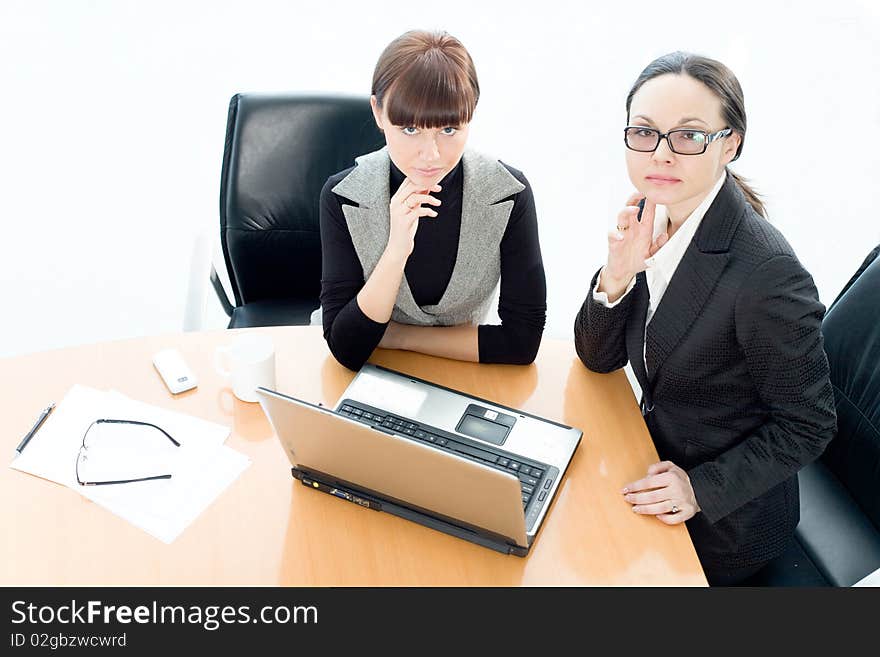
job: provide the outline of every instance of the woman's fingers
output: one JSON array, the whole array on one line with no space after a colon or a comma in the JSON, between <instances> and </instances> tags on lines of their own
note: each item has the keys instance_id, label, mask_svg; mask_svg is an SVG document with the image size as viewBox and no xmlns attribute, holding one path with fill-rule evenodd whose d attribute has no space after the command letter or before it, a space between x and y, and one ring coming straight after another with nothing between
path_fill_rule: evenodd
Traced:
<instances>
[{"instance_id":1,"label":"woman's fingers","mask_svg":"<svg viewBox=\"0 0 880 657\"><path fill-rule=\"evenodd\" d=\"M644 198L644 195L639 192L635 192L627 199L626 204L628 206L637 206L640 201Z\"/></svg>"},{"instance_id":2,"label":"woman's fingers","mask_svg":"<svg viewBox=\"0 0 880 657\"><path fill-rule=\"evenodd\" d=\"M647 505L665 501L670 497L668 489L664 488L646 492L632 493L626 494L623 498L628 502L637 505Z\"/></svg>"},{"instance_id":3,"label":"woman's fingers","mask_svg":"<svg viewBox=\"0 0 880 657\"><path fill-rule=\"evenodd\" d=\"M615 227L618 232L624 232L628 231L639 239L650 252L649 255L653 255L666 241L669 237L664 234L663 241L650 243L653 238L654 220L656 205L652 204L650 212L643 211L641 220L638 219L639 208L635 206L628 206L621 210L618 214Z\"/></svg>"},{"instance_id":4,"label":"woman's fingers","mask_svg":"<svg viewBox=\"0 0 880 657\"><path fill-rule=\"evenodd\" d=\"M414 244L414 239L421 217L437 217L437 212L430 207L441 205L441 201L429 194L441 191L442 187L438 184L434 184L428 190L422 186L418 186L406 177L389 201L390 220L390 229L389 242L385 249L399 256L408 256L412 251Z\"/></svg>"},{"instance_id":5,"label":"woman's fingers","mask_svg":"<svg viewBox=\"0 0 880 657\"><path fill-rule=\"evenodd\" d=\"M661 474L651 475L639 480L629 483L623 488L622 493L625 494L651 490L665 487L671 483L672 477L667 473L659 473Z\"/></svg>"},{"instance_id":6,"label":"woman's fingers","mask_svg":"<svg viewBox=\"0 0 880 657\"><path fill-rule=\"evenodd\" d=\"M668 498L655 503L645 504L636 504L631 507L633 512L642 515L653 515L659 520L668 525L675 525L686 521L693 517L696 512L696 508L691 504L677 498L670 494L670 489L666 488L661 491Z\"/></svg>"},{"instance_id":7,"label":"woman's fingers","mask_svg":"<svg viewBox=\"0 0 880 657\"><path fill-rule=\"evenodd\" d=\"M439 214L434 210L428 207L418 206L407 215L417 219L424 216L435 217Z\"/></svg>"},{"instance_id":8,"label":"woman's fingers","mask_svg":"<svg viewBox=\"0 0 880 657\"><path fill-rule=\"evenodd\" d=\"M668 525L674 525L682 523L694 516L695 514L691 511L680 510L675 513L662 513L655 516L657 519Z\"/></svg>"},{"instance_id":9,"label":"woman's fingers","mask_svg":"<svg viewBox=\"0 0 880 657\"><path fill-rule=\"evenodd\" d=\"M416 186L406 177L398 189L392 196L390 202L393 204L401 201L416 190Z\"/></svg>"},{"instance_id":10,"label":"woman's fingers","mask_svg":"<svg viewBox=\"0 0 880 657\"><path fill-rule=\"evenodd\" d=\"M392 196L390 200L392 203L397 202L401 202L413 193L426 194L432 192L436 193L441 191L442 187L438 184L435 184L429 189L420 188L408 178L405 178L398 189Z\"/></svg>"},{"instance_id":11,"label":"woman's fingers","mask_svg":"<svg viewBox=\"0 0 880 657\"><path fill-rule=\"evenodd\" d=\"M636 222L636 217L638 209L634 207L626 207L618 213L616 227L617 231L622 232L628 230L632 224Z\"/></svg>"},{"instance_id":12,"label":"woman's fingers","mask_svg":"<svg viewBox=\"0 0 880 657\"><path fill-rule=\"evenodd\" d=\"M650 465L647 470L647 475L653 475L668 471L676 467L674 463L670 461L661 461Z\"/></svg>"},{"instance_id":13,"label":"woman's fingers","mask_svg":"<svg viewBox=\"0 0 880 657\"><path fill-rule=\"evenodd\" d=\"M627 206L620 210L615 221L614 229L608 232L608 246L609 252L607 264L609 270L616 272L616 278L629 280L638 273L645 269L645 260L652 255L653 219L654 204L650 204L650 220L646 222L643 215L643 220L639 222L638 217L640 210L637 204L644 198L639 194L632 194L627 202ZM644 207L648 208L647 200Z\"/></svg>"},{"instance_id":14,"label":"woman's fingers","mask_svg":"<svg viewBox=\"0 0 880 657\"><path fill-rule=\"evenodd\" d=\"M635 192L627 199L626 206L626 210L634 212L635 221L639 222L644 226L650 226L653 232L653 226L656 204L648 200L644 195L639 192ZM643 208L639 209L638 205L643 202ZM641 212L641 218L637 217L639 212Z\"/></svg>"},{"instance_id":15,"label":"woman's fingers","mask_svg":"<svg viewBox=\"0 0 880 657\"><path fill-rule=\"evenodd\" d=\"M642 212L640 222L648 236L653 236L654 224L656 208L656 204L646 198Z\"/></svg>"},{"instance_id":16,"label":"woman's fingers","mask_svg":"<svg viewBox=\"0 0 880 657\"><path fill-rule=\"evenodd\" d=\"M416 209L405 214L402 218L403 226L404 226L414 232L418 225L419 219L422 217L437 217L437 212L430 208L426 207L417 207Z\"/></svg>"},{"instance_id":17,"label":"woman's fingers","mask_svg":"<svg viewBox=\"0 0 880 657\"><path fill-rule=\"evenodd\" d=\"M657 503L641 505L635 505L631 508L633 512L645 515L658 515L665 514L674 515L681 511L679 507L674 505L673 500L666 499Z\"/></svg>"},{"instance_id":18,"label":"woman's fingers","mask_svg":"<svg viewBox=\"0 0 880 657\"><path fill-rule=\"evenodd\" d=\"M695 501L692 489L683 470L670 461L662 461L649 465L647 477L629 484L623 489L624 499L633 505L633 512L644 515L654 515L661 521L668 525L680 524L690 519L698 512L699 508Z\"/></svg>"},{"instance_id":19,"label":"woman's fingers","mask_svg":"<svg viewBox=\"0 0 880 657\"><path fill-rule=\"evenodd\" d=\"M437 206L442 204L441 200L427 194L413 193L402 200L404 206L411 210L425 204Z\"/></svg>"},{"instance_id":20,"label":"woman's fingers","mask_svg":"<svg viewBox=\"0 0 880 657\"><path fill-rule=\"evenodd\" d=\"M657 238L652 244L649 250L650 255L652 256L656 254L662 246L668 242L668 234L664 232L660 235Z\"/></svg>"}]
</instances>

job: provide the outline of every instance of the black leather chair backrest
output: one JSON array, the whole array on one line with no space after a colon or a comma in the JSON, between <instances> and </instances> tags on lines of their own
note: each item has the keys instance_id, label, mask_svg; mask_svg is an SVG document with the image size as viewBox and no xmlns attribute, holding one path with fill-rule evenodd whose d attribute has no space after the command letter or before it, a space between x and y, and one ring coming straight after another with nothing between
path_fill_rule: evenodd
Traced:
<instances>
[{"instance_id":1,"label":"black leather chair backrest","mask_svg":"<svg viewBox=\"0 0 880 657\"><path fill-rule=\"evenodd\" d=\"M321 261L318 208L320 191L329 176L354 164L354 157L381 148L385 142L373 119L368 98L339 96L236 94L230 102L222 170L220 201L221 243L237 306L261 300L284 298L313 299L316 308L320 289Z\"/></svg>"},{"instance_id":2,"label":"black leather chair backrest","mask_svg":"<svg viewBox=\"0 0 880 657\"><path fill-rule=\"evenodd\" d=\"M837 410L838 433L823 455L823 460L841 481L876 527L880 531L880 247L873 250L829 310L822 325Z\"/></svg>"}]
</instances>

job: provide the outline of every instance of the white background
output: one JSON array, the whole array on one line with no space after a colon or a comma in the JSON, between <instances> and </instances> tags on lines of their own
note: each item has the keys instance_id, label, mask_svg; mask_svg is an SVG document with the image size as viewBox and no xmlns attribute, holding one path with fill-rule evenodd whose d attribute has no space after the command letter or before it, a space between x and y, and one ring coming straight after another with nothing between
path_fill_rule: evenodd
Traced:
<instances>
[{"instance_id":1,"label":"white background","mask_svg":"<svg viewBox=\"0 0 880 657\"><path fill-rule=\"evenodd\" d=\"M469 143L526 172L535 190L549 292L547 336L567 338L590 277L604 260L606 231L630 189L624 166L621 132L626 93L640 70L654 57L679 48L719 58L734 70L744 87L749 125L743 157L733 166L764 194L772 222L783 231L816 281L822 301L828 305L880 235L876 209L880 163L880 21L870 0L825 2L691 3L635 1L599 4L550 2L321 2L1 1L0 6L0 214L1 357L80 343L182 330L193 239L206 228L218 233L219 182L228 100L237 91L330 91L368 94L373 65L384 46L403 31L417 27L445 29L461 39L476 61L482 92ZM206 326L223 327L226 319L213 305Z\"/></svg>"}]
</instances>

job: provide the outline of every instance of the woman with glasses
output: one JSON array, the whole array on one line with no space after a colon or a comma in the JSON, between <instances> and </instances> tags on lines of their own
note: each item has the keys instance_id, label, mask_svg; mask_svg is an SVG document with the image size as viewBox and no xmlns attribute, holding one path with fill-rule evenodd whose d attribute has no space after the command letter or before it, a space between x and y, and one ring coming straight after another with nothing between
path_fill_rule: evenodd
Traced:
<instances>
[{"instance_id":1,"label":"woman with glasses","mask_svg":"<svg viewBox=\"0 0 880 657\"><path fill-rule=\"evenodd\" d=\"M332 353L342 365L358 370L377 346L414 351L467 361L528 364L534 360L541 340L546 312L546 292L533 195L524 174L496 159L465 149L469 126L480 94L474 64L462 44L449 34L414 31L395 39L380 56L373 75L371 102L376 123L384 133L387 147L356 159L356 165L329 178L321 193L320 218L323 263L321 301L324 335ZM499 326L484 323L500 277Z\"/></svg>"},{"instance_id":2,"label":"woman with glasses","mask_svg":"<svg viewBox=\"0 0 880 657\"><path fill-rule=\"evenodd\" d=\"M710 585L738 584L786 550L799 517L797 471L820 455L836 429L834 402L820 328L824 310L812 280L781 233L766 220L764 207L751 187L726 167L740 156L747 128L742 87L727 66L707 58L679 52L657 58L639 76L626 99L627 121L624 136L628 174L635 189L609 235L607 262L595 275L574 326L578 357L593 371L608 372L630 363L642 390L641 410L661 460L622 484L622 498L637 512L667 524L686 523Z\"/></svg>"}]
</instances>

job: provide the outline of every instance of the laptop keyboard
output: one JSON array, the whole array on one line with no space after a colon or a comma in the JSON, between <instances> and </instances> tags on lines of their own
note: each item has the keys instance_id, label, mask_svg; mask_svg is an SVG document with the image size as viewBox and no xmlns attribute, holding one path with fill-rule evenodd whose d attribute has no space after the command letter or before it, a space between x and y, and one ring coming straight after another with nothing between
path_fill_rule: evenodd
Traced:
<instances>
[{"instance_id":1,"label":"laptop keyboard","mask_svg":"<svg viewBox=\"0 0 880 657\"><path fill-rule=\"evenodd\" d=\"M415 423L409 420L372 408L368 409L345 400L336 413L371 426L381 427L391 433L432 444L439 448L443 449L510 473L518 477L520 483L524 511L534 501L534 507L539 508L549 494L554 480L552 475L557 469L532 461L513 456L502 451L476 445L459 436L428 426ZM527 515L536 514L536 509Z\"/></svg>"}]
</instances>

